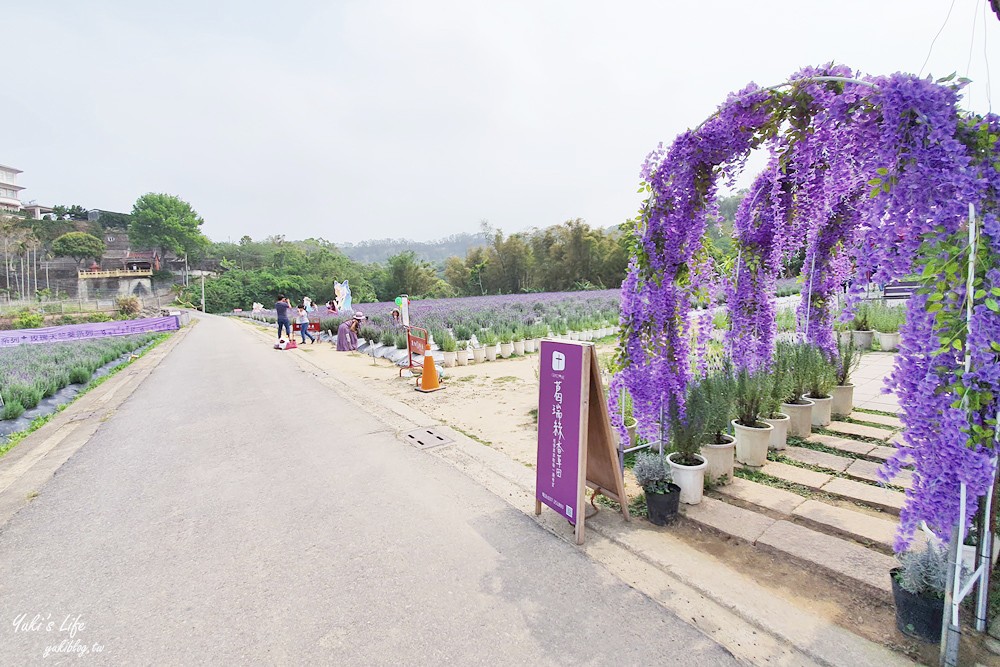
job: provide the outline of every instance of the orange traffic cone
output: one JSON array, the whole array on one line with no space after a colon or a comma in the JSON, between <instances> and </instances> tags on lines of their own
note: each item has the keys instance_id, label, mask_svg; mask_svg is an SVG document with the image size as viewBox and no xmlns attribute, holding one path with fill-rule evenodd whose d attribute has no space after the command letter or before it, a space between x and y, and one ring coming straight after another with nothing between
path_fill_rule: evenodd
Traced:
<instances>
[{"instance_id":1,"label":"orange traffic cone","mask_svg":"<svg viewBox=\"0 0 1000 667\"><path fill-rule=\"evenodd\" d=\"M439 377L434 362L433 358L430 354L426 354L423 360L423 368L421 377L417 378L417 383L416 390L420 392L427 393L439 390L445 387L439 383Z\"/></svg>"}]
</instances>

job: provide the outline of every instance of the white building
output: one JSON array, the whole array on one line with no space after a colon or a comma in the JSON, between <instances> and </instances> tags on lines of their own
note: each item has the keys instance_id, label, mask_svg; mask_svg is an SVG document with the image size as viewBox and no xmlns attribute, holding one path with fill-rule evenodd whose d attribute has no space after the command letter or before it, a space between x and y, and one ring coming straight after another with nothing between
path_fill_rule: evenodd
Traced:
<instances>
[{"instance_id":1,"label":"white building","mask_svg":"<svg viewBox=\"0 0 1000 667\"><path fill-rule=\"evenodd\" d=\"M0 165L0 210L15 212L20 211L22 207L19 197L19 193L25 188L17 185L17 176L22 171L4 165Z\"/></svg>"}]
</instances>

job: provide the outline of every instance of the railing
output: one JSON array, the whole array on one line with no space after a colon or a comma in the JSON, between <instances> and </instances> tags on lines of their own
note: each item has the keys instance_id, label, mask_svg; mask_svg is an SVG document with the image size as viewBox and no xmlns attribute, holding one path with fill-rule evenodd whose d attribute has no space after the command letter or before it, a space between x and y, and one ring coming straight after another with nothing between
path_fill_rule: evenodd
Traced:
<instances>
[{"instance_id":1,"label":"railing","mask_svg":"<svg viewBox=\"0 0 1000 667\"><path fill-rule=\"evenodd\" d=\"M102 270L100 271L78 271L78 275L79 279L98 278L134 277L152 277L152 270Z\"/></svg>"}]
</instances>

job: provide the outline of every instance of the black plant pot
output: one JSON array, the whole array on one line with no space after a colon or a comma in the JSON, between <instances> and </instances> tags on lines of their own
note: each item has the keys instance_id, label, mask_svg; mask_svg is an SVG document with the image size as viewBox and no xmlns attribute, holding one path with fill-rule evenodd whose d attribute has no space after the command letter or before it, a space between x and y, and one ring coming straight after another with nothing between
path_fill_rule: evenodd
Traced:
<instances>
[{"instance_id":1,"label":"black plant pot","mask_svg":"<svg viewBox=\"0 0 1000 667\"><path fill-rule=\"evenodd\" d=\"M895 576L899 568L895 568L890 571L893 593L896 611L896 624L899 631L908 636L932 643L939 643L941 637L944 608L944 600L940 598L914 594L901 588Z\"/></svg>"},{"instance_id":2,"label":"black plant pot","mask_svg":"<svg viewBox=\"0 0 1000 667\"><path fill-rule=\"evenodd\" d=\"M663 526L671 522L677 515L679 510L680 494L681 489L677 484L668 484L668 493L645 493L649 521L656 525Z\"/></svg>"}]
</instances>

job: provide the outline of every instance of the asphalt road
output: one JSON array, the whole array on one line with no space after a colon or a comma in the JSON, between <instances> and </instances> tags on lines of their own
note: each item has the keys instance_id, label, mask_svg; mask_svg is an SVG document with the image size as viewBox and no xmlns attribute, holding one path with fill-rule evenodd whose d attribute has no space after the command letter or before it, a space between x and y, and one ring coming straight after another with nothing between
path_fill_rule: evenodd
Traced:
<instances>
[{"instance_id":1,"label":"asphalt road","mask_svg":"<svg viewBox=\"0 0 1000 667\"><path fill-rule=\"evenodd\" d=\"M218 317L205 317L25 509L0 530L0 665L71 662L105 664L521 664L736 665L731 655L700 632L622 583L569 544L557 538L447 464L399 441L386 425L352 407L241 326Z\"/></svg>"}]
</instances>

